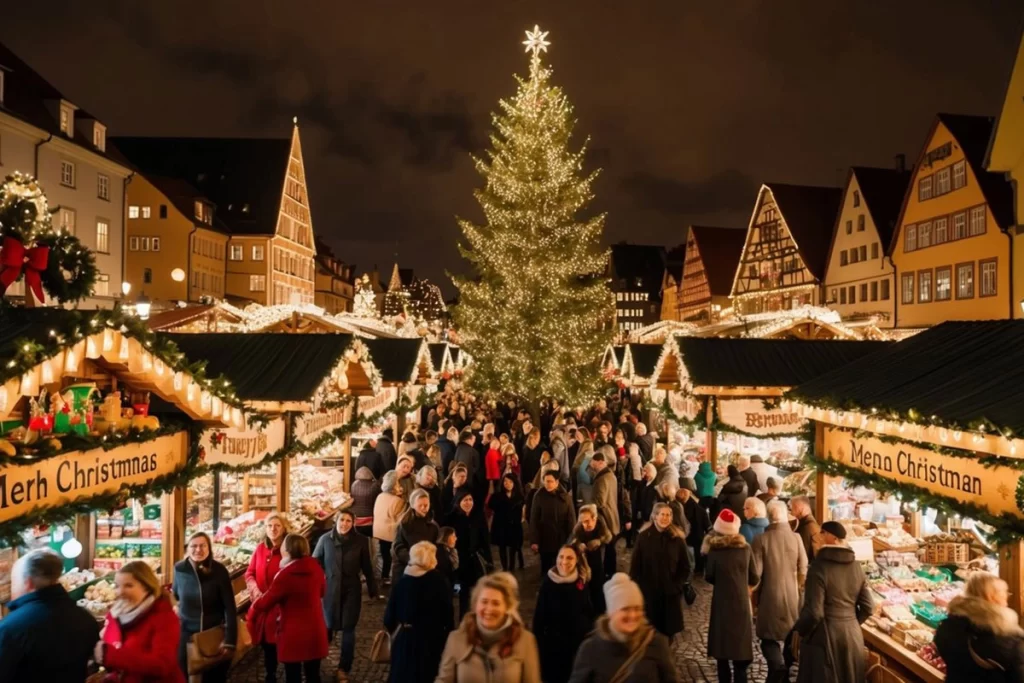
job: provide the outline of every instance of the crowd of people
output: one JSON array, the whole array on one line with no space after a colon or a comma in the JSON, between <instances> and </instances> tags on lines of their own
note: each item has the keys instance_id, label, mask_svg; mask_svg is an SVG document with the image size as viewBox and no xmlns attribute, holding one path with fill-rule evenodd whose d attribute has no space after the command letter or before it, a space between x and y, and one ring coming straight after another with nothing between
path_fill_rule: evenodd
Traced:
<instances>
[{"instance_id":1,"label":"crowd of people","mask_svg":"<svg viewBox=\"0 0 1024 683\"><path fill-rule=\"evenodd\" d=\"M393 683L671 683L680 679L670 646L684 629L684 604L695 601L694 576L701 576L712 588L706 653L717 662L719 682L746 683L758 640L770 683L789 681L795 665L799 682L866 680L861 624L873 611L871 591L838 522L817 523L809 499L779 500L780 482L766 463L742 456L719 477L708 462L681 458L679 447L662 443L645 426L642 406L625 399L598 402L588 411L572 411L553 402L542 404L536 416L515 403L488 404L449 385L422 417L422 429L407 431L396 443L390 431L368 441L356 458L350 503L312 547L306 537L290 532L286 516L271 513L245 576L251 602L241 630L228 570L212 557L210 537L193 533L167 591L145 561L127 562L115 574L117 600L102 627L58 585L64 562L52 552L35 551L19 559L13 569L10 614L0 622L0 681L83 681L93 665L102 667L92 680L124 683L225 682L243 634L260 650L267 681L317 681L334 636L340 639L335 681L350 681L358 627L379 631L372 655L390 660L389 677ZM1006 608L1006 585L990 575L977 575L938 630L935 642L949 664L949 680L1024 681L1024 641L1014 613ZM541 581L531 624L519 612L519 581L525 568L524 550L537 555ZM382 624L359 624L364 598L387 600ZM619 559L619 544L631 550L628 564Z\"/></svg>"}]
</instances>

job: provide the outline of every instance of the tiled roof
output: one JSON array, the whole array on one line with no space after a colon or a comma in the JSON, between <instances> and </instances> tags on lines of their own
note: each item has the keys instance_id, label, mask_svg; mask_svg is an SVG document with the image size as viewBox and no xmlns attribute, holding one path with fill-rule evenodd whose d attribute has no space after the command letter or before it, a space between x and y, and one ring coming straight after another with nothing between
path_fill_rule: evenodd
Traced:
<instances>
[{"instance_id":1,"label":"tiled roof","mask_svg":"<svg viewBox=\"0 0 1024 683\"><path fill-rule=\"evenodd\" d=\"M690 226L700 254L712 296L729 296L739 261L742 255L746 234L745 230L732 228L705 226Z\"/></svg>"},{"instance_id":2,"label":"tiled roof","mask_svg":"<svg viewBox=\"0 0 1024 683\"><path fill-rule=\"evenodd\" d=\"M889 245L911 177L911 172L891 169L856 166L850 169L857 179L863 202L869 212L876 227L882 245Z\"/></svg>"},{"instance_id":3,"label":"tiled roof","mask_svg":"<svg viewBox=\"0 0 1024 683\"><path fill-rule=\"evenodd\" d=\"M791 233L806 267L819 281L824 278L827 258L837 214L841 204L843 191L839 188L771 183L766 185L772 193L779 211Z\"/></svg>"}]
</instances>

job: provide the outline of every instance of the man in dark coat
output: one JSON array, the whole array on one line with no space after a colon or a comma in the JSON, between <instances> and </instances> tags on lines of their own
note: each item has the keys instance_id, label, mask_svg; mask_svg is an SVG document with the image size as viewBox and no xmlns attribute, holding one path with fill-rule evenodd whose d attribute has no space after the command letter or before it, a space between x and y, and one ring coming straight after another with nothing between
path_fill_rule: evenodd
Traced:
<instances>
[{"instance_id":1,"label":"man in dark coat","mask_svg":"<svg viewBox=\"0 0 1024 683\"><path fill-rule=\"evenodd\" d=\"M373 478L379 481L387 470L384 466L384 462L379 451L377 449L378 442L374 439L370 439L364 445L357 457L354 469L357 473L359 469L364 467L368 468L373 475Z\"/></svg>"},{"instance_id":2,"label":"man in dark coat","mask_svg":"<svg viewBox=\"0 0 1024 683\"><path fill-rule=\"evenodd\" d=\"M790 508L793 515L798 521L797 532L800 536L804 545L808 562L812 562L822 544L821 527L814 517L809 499L805 496L797 496L790 501Z\"/></svg>"},{"instance_id":3,"label":"man in dark coat","mask_svg":"<svg viewBox=\"0 0 1024 683\"><path fill-rule=\"evenodd\" d=\"M863 569L856 560L854 551L842 542L847 533L841 523L830 521L823 524L821 530L822 545L809 569L804 594L804 601L795 629L801 638L798 683L825 681L836 683L860 683L865 680L866 665L861 624L872 615L873 601Z\"/></svg>"},{"instance_id":4,"label":"man in dark coat","mask_svg":"<svg viewBox=\"0 0 1024 683\"><path fill-rule=\"evenodd\" d=\"M636 442L640 449L641 458L644 464L650 461L653 456L655 445L655 439L653 435L648 433L646 425L641 422L636 425Z\"/></svg>"},{"instance_id":5,"label":"man in dark coat","mask_svg":"<svg viewBox=\"0 0 1024 683\"><path fill-rule=\"evenodd\" d=\"M742 519L744 506L747 496L747 484L735 466L729 465L727 469L729 479L722 488L719 494L718 499L721 508L728 508L735 514Z\"/></svg>"},{"instance_id":6,"label":"man in dark coat","mask_svg":"<svg viewBox=\"0 0 1024 683\"><path fill-rule=\"evenodd\" d=\"M437 444L441 450L441 459L442 471L440 476L442 480L448 476L449 472L449 467L454 460L457 447L456 442L458 438L458 431L453 427L449 427L447 431L441 434L437 440Z\"/></svg>"},{"instance_id":7,"label":"man in dark coat","mask_svg":"<svg viewBox=\"0 0 1024 683\"><path fill-rule=\"evenodd\" d=\"M49 683L79 683L86 679L88 662L99 639L99 625L89 613L78 607L58 581L63 569L62 559L51 551L41 550L27 554L15 562L11 571L11 600L8 604L9 614L0 623L0 681L45 681Z\"/></svg>"},{"instance_id":8,"label":"man in dark coat","mask_svg":"<svg viewBox=\"0 0 1024 683\"><path fill-rule=\"evenodd\" d=\"M687 545L691 550L689 556L692 562L694 571L702 573L705 559L700 550L704 538L711 527L710 519L707 512L699 503L696 497L696 486L694 480L688 477L684 477L679 481L682 485L677 493L677 501L682 504L684 517L686 521Z\"/></svg>"},{"instance_id":9,"label":"man in dark coat","mask_svg":"<svg viewBox=\"0 0 1024 683\"><path fill-rule=\"evenodd\" d=\"M539 553L542 577L546 576L548 570L554 566L558 551L569 539L576 522L571 496L560 487L558 471L546 471L542 478L542 487L533 498L529 526L529 538L532 550Z\"/></svg>"},{"instance_id":10,"label":"man in dark coat","mask_svg":"<svg viewBox=\"0 0 1024 683\"><path fill-rule=\"evenodd\" d=\"M757 477L757 473L751 467L750 457L745 455L739 455L737 462L737 467L740 475L747 484L747 497L756 497L760 491L760 485Z\"/></svg>"},{"instance_id":11,"label":"man in dark coat","mask_svg":"<svg viewBox=\"0 0 1024 683\"><path fill-rule=\"evenodd\" d=\"M329 632L341 632L341 644L338 670L347 674L351 671L355 646L355 630L359 619L362 602L360 572L364 576L371 599L378 594L374 575L372 558L368 539L354 531L355 515L347 510L338 513L335 528L319 538L313 556L323 569L326 579L326 591L322 599L324 618Z\"/></svg>"},{"instance_id":12,"label":"man in dark coat","mask_svg":"<svg viewBox=\"0 0 1024 683\"><path fill-rule=\"evenodd\" d=\"M477 482L481 469L479 455L475 447L477 437L472 431L467 429L460 434L460 442L455 452L454 461L462 464L466 467L468 478L470 482Z\"/></svg>"},{"instance_id":13,"label":"man in dark coat","mask_svg":"<svg viewBox=\"0 0 1024 683\"><path fill-rule=\"evenodd\" d=\"M383 435L377 440L376 449L380 455L385 472L395 469L397 462L397 453L392 440L393 431L391 428L387 428L383 431Z\"/></svg>"},{"instance_id":14,"label":"man in dark coat","mask_svg":"<svg viewBox=\"0 0 1024 683\"><path fill-rule=\"evenodd\" d=\"M739 534L740 517L727 509L721 512L713 525L717 535L710 538L704 578L713 588L707 643L707 654L717 660L718 680L743 680L742 676L753 659L752 635L752 612L749 588L757 584L758 578L750 548L743 536ZM825 682L831 679L816 679Z\"/></svg>"}]
</instances>

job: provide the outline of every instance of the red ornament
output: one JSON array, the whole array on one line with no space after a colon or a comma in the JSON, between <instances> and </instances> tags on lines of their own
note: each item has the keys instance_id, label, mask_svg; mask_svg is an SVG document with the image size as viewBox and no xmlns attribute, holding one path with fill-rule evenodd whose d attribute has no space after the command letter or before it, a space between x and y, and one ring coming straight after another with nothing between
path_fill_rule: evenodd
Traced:
<instances>
[{"instance_id":1,"label":"red ornament","mask_svg":"<svg viewBox=\"0 0 1024 683\"><path fill-rule=\"evenodd\" d=\"M26 285L41 303L45 299L42 287L41 273L46 270L48 261L49 247L39 246L27 249L23 244L13 237L5 237L0 252L0 295L24 273Z\"/></svg>"}]
</instances>

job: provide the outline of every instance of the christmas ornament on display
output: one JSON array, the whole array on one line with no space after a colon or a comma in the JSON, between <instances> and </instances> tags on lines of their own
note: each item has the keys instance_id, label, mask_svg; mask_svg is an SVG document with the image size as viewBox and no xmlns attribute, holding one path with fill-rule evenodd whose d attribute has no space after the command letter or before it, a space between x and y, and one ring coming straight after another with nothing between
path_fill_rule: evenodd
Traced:
<instances>
[{"instance_id":1,"label":"christmas ornament on display","mask_svg":"<svg viewBox=\"0 0 1024 683\"><path fill-rule=\"evenodd\" d=\"M26 300L33 295L40 303L45 301L44 291L61 303L77 301L91 294L97 277L97 271L92 253L82 245L75 236L53 227L51 213L44 193L36 180L29 175L16 172L8 177L0 188L0 295L4 294L9 287L23 278L26 286Z\"/></svg>"},{"instance_id":2,"label":"christmas ornament on display","mask_svg":"<svg viewBox=\"0 0 1024 683\"><path fill-rule=\"evenodd\" d=\"M376 303L376 298L368 275L364 274L357 282L357 290L355 294L353 309L354 316L369 318L379 318L379 314Z\"/></svg>"},{"instance_id":3,"label":"christmas ornament on display","mask_svg":"<svg viewBox=\"0 0 1024 683\"><path fill-rule=\"evenodd\" d=\"M524 42L529 58L529 77L520 79L516 97L501 101L493 119L492 146L485 157L474 161L486 185L475 193L487 221L481 224L460 220L465 240L458 248L472 269L464 276L453 276L460 298L453 314L466 351L475 359L467 378L475 391L518 396L537 406L542 397L557 398L576 406L586 404L602 392L600 359L611 338L614 301L604 276L610 253L600 245L605 216L588 216L583 213L593 197L591 186L597 174L583 171L583 149L574 152L569 146L574 122L573 108L560 88L550 83L551 71L540 59L551 44L547 33L535 27Z\"/></svg>"}]
</instances>

